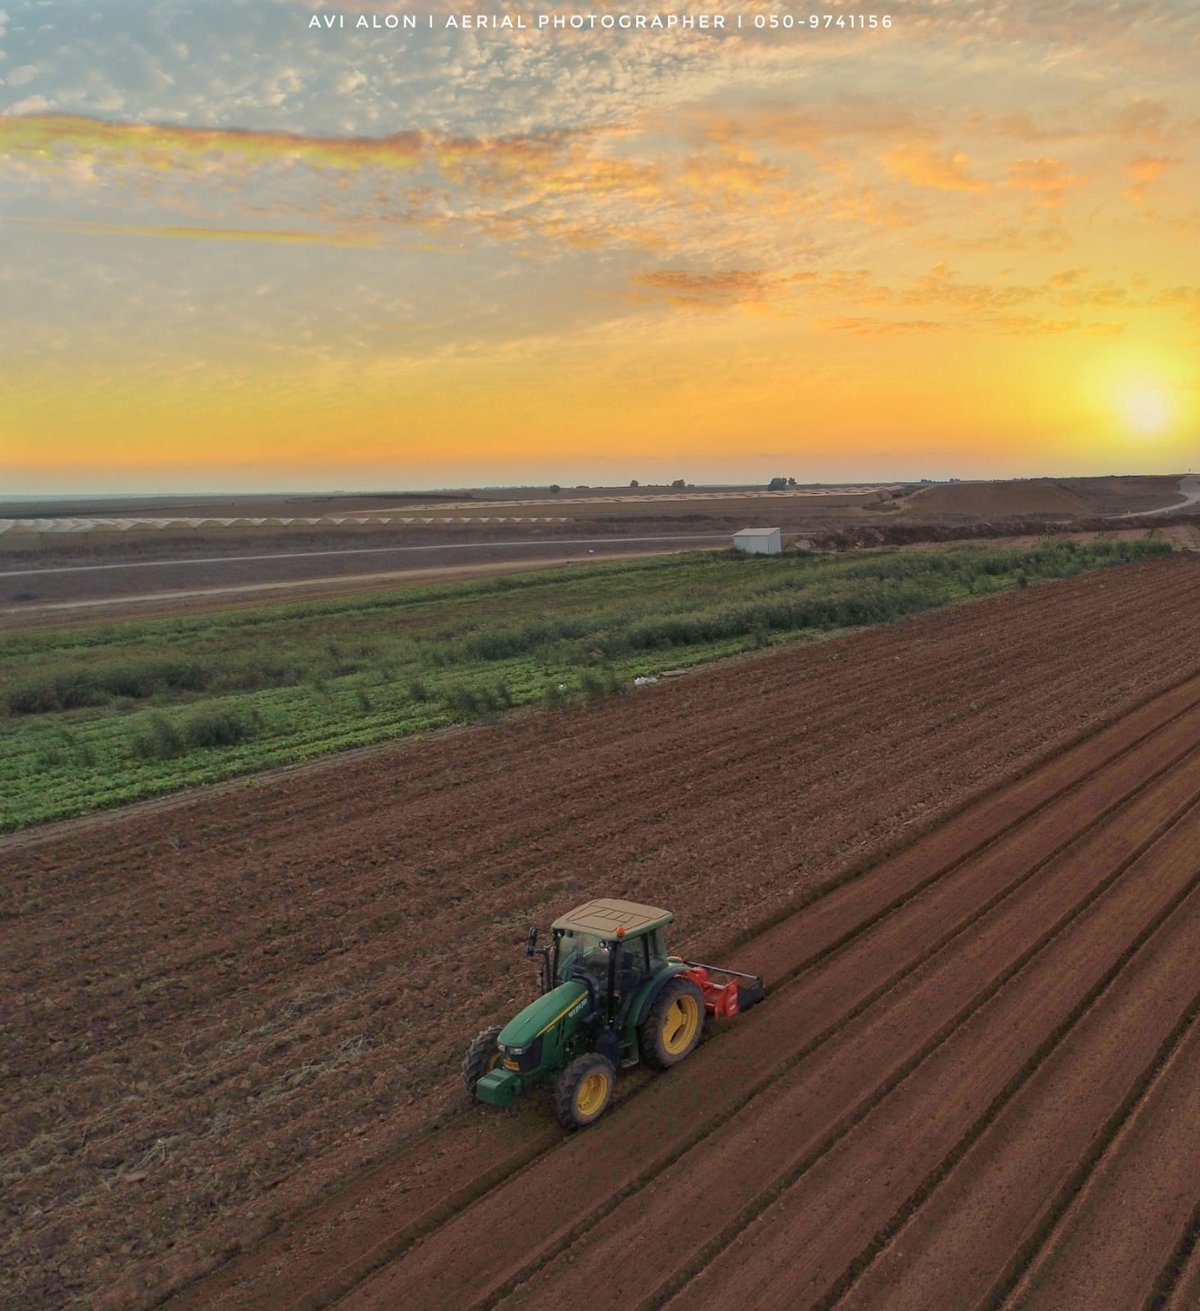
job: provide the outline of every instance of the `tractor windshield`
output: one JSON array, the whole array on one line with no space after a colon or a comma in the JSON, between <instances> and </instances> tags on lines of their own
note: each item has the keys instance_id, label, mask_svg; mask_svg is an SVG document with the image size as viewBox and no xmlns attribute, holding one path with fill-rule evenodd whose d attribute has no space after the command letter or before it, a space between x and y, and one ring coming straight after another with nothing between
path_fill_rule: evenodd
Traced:
<instances>
[{"instance_id":1,"label":"tractor windshield","mask_svg":"<svg viewBox=\"0 0 1200 1311\"><path fill-rule=\"evenodd\" d=\"M582 973L607 973L607 949L602 946L598 935L567 930L562 935L558 943L557 958L556 983L566 982Z\"/></svg>"}]
</instances>

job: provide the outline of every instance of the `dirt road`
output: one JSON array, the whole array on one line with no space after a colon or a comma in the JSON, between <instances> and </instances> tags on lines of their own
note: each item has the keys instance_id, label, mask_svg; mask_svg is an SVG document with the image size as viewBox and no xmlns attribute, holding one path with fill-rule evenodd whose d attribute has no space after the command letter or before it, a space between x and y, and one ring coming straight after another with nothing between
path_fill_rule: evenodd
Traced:
<instances>
[{"instance_id":1,"label":"dirt road","mask_svg":"<svg viewBox=\"0 0 1200 1311\"><path fill-rule=\"evenodd\" d=\"M1200 502L1200 477L1191 476L1180 479L1179 490L1184 499L1167 506L1146 510L1129 512L1115 517L1124 518L1139 517L1145 515L1154 515L1178 512Z\"/></svg>"},{"instance_id":2,"label":"dirt road","mask_svg":"<svg viewBox=\"0 0 1200 1311\"><path fill-rule=\"evenodd\" d=\"M408 545L268 552L160 560L146 559L0 570L0 594L25 598L19 603L0 607L0 621L16 622L35 621L45 614L129 606L175 608L177 602L269 593L312 594L314 590L358 588L413 576L427 580L585 560L664 553L729 545L728 534L698 533ZM345 575L348 563L371 560L371 572Z\"/></svg>"}]
</instances>

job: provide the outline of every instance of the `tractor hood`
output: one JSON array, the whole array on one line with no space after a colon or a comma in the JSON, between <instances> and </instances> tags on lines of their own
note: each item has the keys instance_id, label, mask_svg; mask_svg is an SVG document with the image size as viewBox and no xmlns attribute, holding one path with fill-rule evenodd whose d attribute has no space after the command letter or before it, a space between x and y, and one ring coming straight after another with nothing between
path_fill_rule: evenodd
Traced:
<instances>
[{"instance_id":1,"label":"tractor hood","mask_svg":"<svg viewBox=\"0 0 1200 1311\"><path fill-rule=\"evenodd\" d=\"M542 1034L564 1019L578 1007L587 1006L588 989L579 981L571 981L560 985L535 1000L520 1012L501 1030L498 1040L501 1047L507 1049L528 1047Z\"/></svg>"}]
</instances>

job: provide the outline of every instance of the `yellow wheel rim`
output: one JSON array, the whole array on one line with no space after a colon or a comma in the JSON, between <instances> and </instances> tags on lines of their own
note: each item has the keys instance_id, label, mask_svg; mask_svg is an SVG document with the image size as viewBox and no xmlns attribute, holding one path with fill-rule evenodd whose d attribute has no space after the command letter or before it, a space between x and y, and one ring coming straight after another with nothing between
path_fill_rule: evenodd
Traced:
<instances>
[{"instance_id":1,"label":"yellow wheel rim","mask_svg":"<svg viewBox=\"0 0 1200 1311\"><path fill-rule=\"evenodd\" d=\"M576 1096L577 1107L580 1114L586 1117L596 1114L603 1107L608 1089L608 1079L604 1073L598 1072L588 1076L579 1086Z\"/></svg>"},{"instance_id":2,"label":"yellow wheel rim","mask_svg":"<svg viewBox=\"0 0 1200 1311\"><path fill-rule=\"evenodd\" d=\"M490 1072L501 1062L501 1052L497 1049L490 1053L485 1063L484 1070L485 1074Z\"/></svg>"},{"instance_id":3,"label":"yellow wheel rim","mask_svg":"<svg viewBox=\"0 0 1200 1311\"><path fill-rule=\"evenodd\" d=\"M685 1051L694 1039L700 1024L700 1007L695 998L688 993L676 999L666 1012L661 1035L663 1044L669 1054L676 1055Z\"/></svg>"}]
</instances>

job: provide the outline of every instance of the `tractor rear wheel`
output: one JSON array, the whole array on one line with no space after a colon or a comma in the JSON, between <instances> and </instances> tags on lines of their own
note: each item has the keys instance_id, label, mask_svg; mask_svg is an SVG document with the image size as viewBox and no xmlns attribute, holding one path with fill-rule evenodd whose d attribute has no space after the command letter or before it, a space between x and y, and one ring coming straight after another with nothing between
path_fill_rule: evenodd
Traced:
<instances>
[{"instance_id":1,"label":"tractor rear wheel","mask_svg":"<svg viewBox=\"0 0 1200 1311\"><path fill-rule=\"evenodd\" d=\"M667 1069L683 1060L695 1048L702 1034L705 1015L703 994L697 984L686 978L677 976L665 984L653 1001L638 1030L641 1059L657 1069Z\"/></svg>"},{"instance_id":2,"label":"tractor rear wheel","mask_svg":"<svg viewBox=\"0 0 1200 1311\"><path fill-rule=\"evenodd\" d=\"M616 1069L608 1059L596 1053L588 1053L577 1058L568 1065L554 1085L554 1109L556 1117L565 1128L572 1129L584 1127L597 1120L610 1103L615 1086Z\"/></svg>"},{"instance_id":3,"label":"tractor rear wheel","mask_svg":"<svg viewBox=\"0 0 1200 1311\"><path fill-rule=\"evenodd\" d=\"M496 1026L479 1032L469 1045L461 1065L462 1076L468 1093L474 1095L476 1082L500 1063L501 1057L497 1040L502 1027Z\"/></svg>"}]
</instances>

